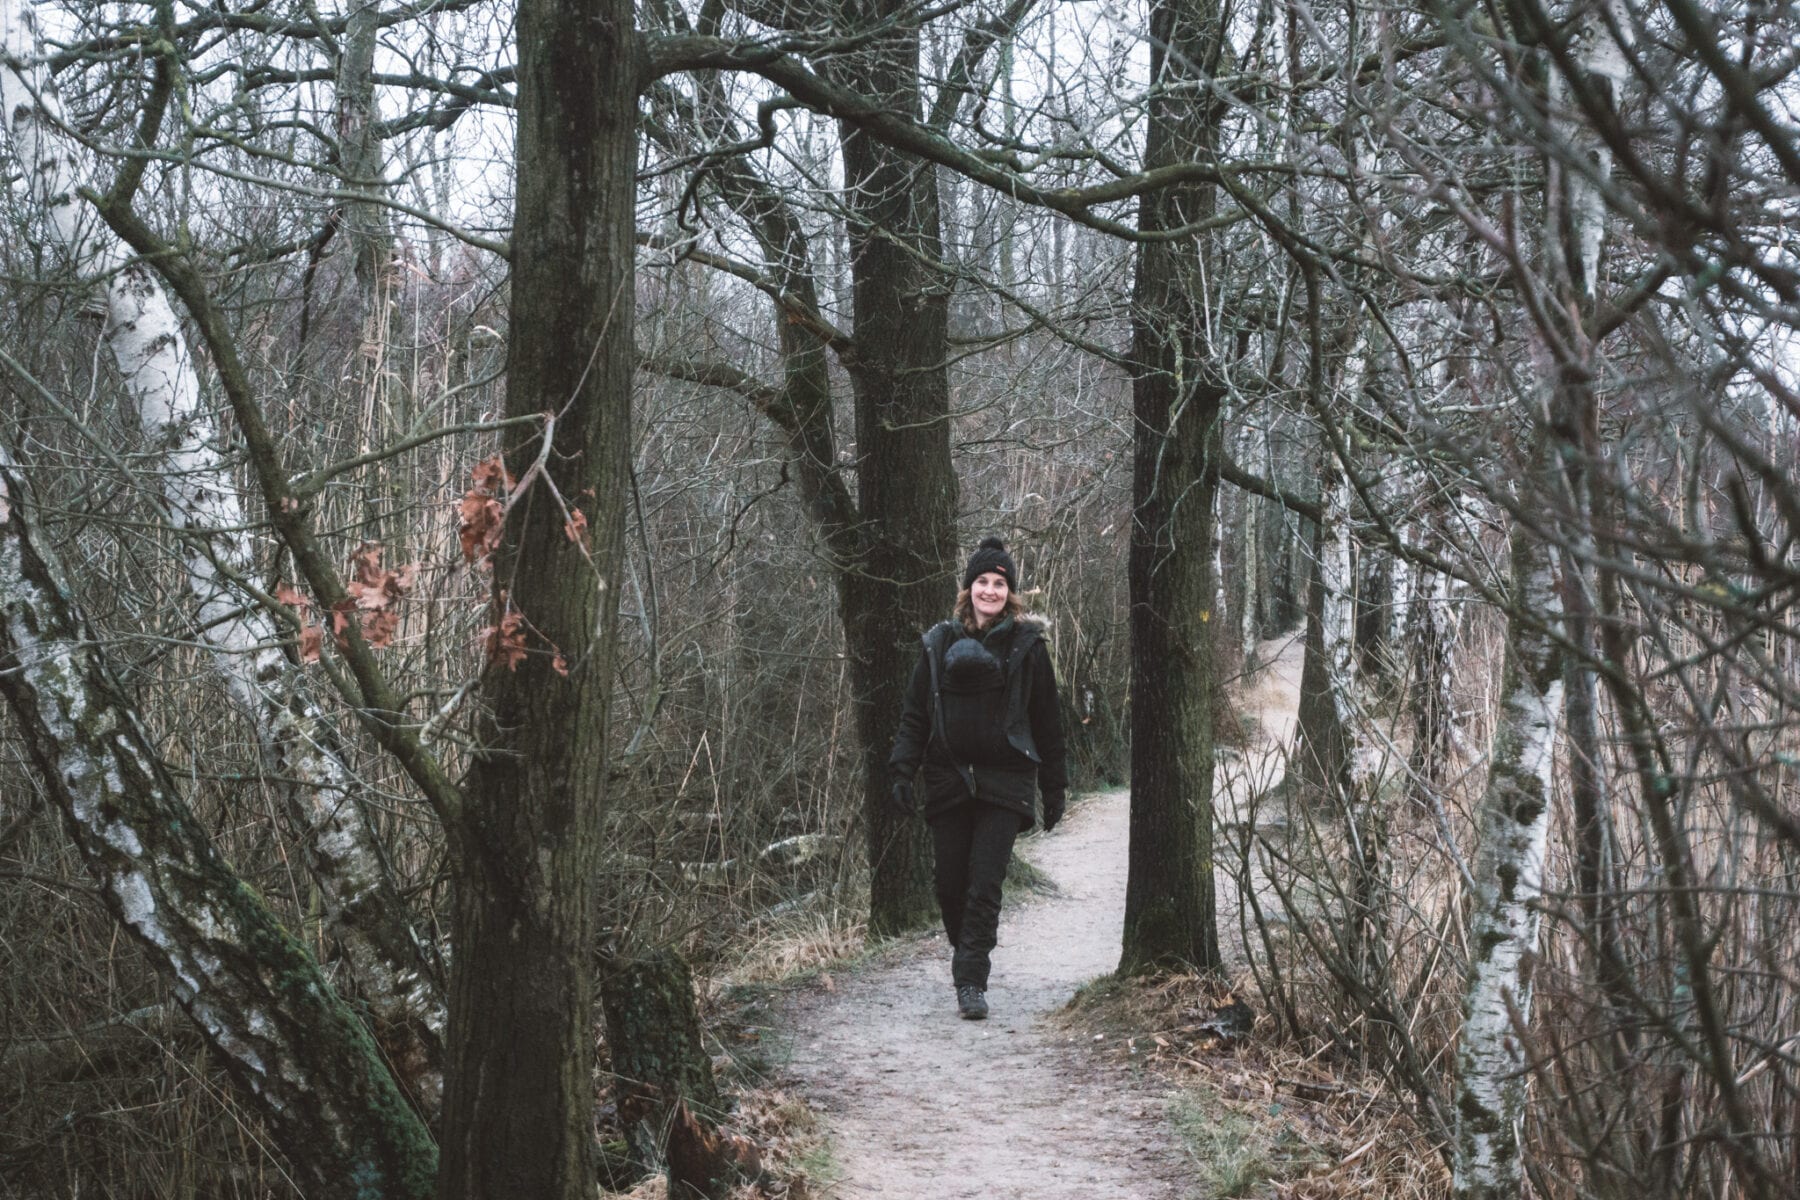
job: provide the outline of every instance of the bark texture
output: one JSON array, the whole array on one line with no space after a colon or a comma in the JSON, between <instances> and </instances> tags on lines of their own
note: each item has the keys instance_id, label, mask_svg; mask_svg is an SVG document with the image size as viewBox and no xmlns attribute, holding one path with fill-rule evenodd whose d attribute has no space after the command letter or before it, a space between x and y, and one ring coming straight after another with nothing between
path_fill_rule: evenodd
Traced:
<instances>
[{"instance_id":1,"label":"bark texture","mask_svg":"<svg viewBox=\"0 0 1800 1200\"><path fill-rule=\"evenodd\" d=\"M1590 943L1598 948L1596 979L1621 1018L1633 1008L1632 990L1615 949L1618 943L1613 833L1600 735L1598 604L1601 512L1594 479L1607 453L1600 435L1598 381L1603 369L1600 348L1588 332L1599 305L1601 253L1607 233L1607 207L1602 189L1611 181L1611 148L1576 121L1569 75L1553 72L1550 83L1564 157L1553 156L1547 165L1549 243L1559 249L1550 265L1560 310L1552 343L1560 352L1550 425L1562 466L1568 552L1562 555L1568 655L1565 704L1580 903ZM1568 68L1595 104L1612 109L1620 100L1629 72L1618 36L1630 37L1631 22L1605 2L1594 5L1574 25Z\"/></svg>"},{"instance_id":2,"label":"bark texture","mask_svg":"<svg viewBox=\"0 0 1800 1200\"><path fill-rule=\"evenodd\" d=\"M362 785L345 764L338 738L299 664L283 653L284 631L242 584L258 572L248 516L225 452L226 438L210 406L203 402L193 359L174 309L149 268L131 260L112 235L75 201L86 172L74 148L62 135L56 96L29 62L37 41L28 13L14 0L0 0L0 42L11 62L0 69L0 91L21 160L32 165L35 197L69 266L84 277L95 276L105 311L104 340L113 355L139 423L168 521L185 539L186 582L195 603L192 625L235 707L251 724L289 820L302 833L309 873L320 890L329 927L342 948L389 1058L423 1112L434 1115L441 1097L443 990L436 962L391 883L360 806Z\"/></svg>"},{"instance_id":3,"label":"bark texture","mask_svg":"<svg viewBox=\"0 0 1800 1200\"><path fill-rule=\"evenodd\" d=\"M358 193L373 194L381 190L384 165L383 147L378 128L380 117L373 80L374 62L381 22L381 9L377 0L353 0L341 43L336 84L336 119L342 187ZM350 200L341 207L341 219L353 256L358 325L362 325L373 305L382 302L380 282L393 246L385 208L369 200Z\"/></svg>"},{"instance_id":4,"label":"bark texture","mask_svg":"<svg viewBox=\"0 0 1800 1200\"><path fill-rule=\"evenodd\" d=\"M1212 861L1212 815L1215 580L1211 547L1219 473L1219 415L1225 389L1209 358L1201 245L1195 236L1140 243L1133 301L1133 509L1128 566L1131 632L1132 790L1129 865L1121 972L1183 964L1209 971L1219 966ZM1193 80L1209 77L1220 53L1220 14L1210 0L1157 0L1151 11L1151 100L1146 135L1145 168L1210 159L1216 137L1216 102ZM1144 233L1181 230L1211 214L1217 204L1211 187L1180 185L1145 194L1138 219Z\"/></svg>"},{"instance_id":5,"label":"bark texture","mask_svg":"<svg viewBox=\"0 0 1800 1200\"><path fill-rule=\"evenodd\" d=\"M1373 742L1357 635L1357 556L1352 522L1354 489L1346 464L1335 449L1323 456L1319 548L1320 646L1331 707L1331 730L1341 739L1343 768L1332 777L1336 785L1327 792L1343 819L1350 865L1350 895L1343 936L1356 979L1379 995L1385 994L1387 843L1386 817L1378 792L1379 751ZM1360 335L1352 339L1339 389L1348 406L1357 402L1366 372L1367 339ZM1334 435L1347 454L1348 439Z\"/></svg>"},{"instance_id":6,"label":"bark texture","mask_svg":"<svg viewBox=\"0 0 1800 1200\"><path fill-rule=\"evenodd\" d=\"M430 1196L437 1157L429 1133L400 1091L371 1038L302 946L218 856L163 764L129 699L109 671L98 647L104 644L73 607L61 572L31 520L30 498L9 454L0 450L0 684L37 769L113 913L139 944L256 1108L307 1187L320 1195Z\"/></svg>"},{"instance_id":7,"label":"bark texture","mask_svg":"<svg viewBox=\"0 0 1800 1200\"><path fill-rule=\"evenodd\" d=\"M1294 539L1301 549L1296 574L1304 574L1305 642L1296 727L1293 774L1299 786L1311 797L1336 796L1347 790L1348 762L1347 734L1338 718L1337 706L1330 693L1330 676L1323 628L1325 601L1320 569L1325 544L1319 526L1315 523L1307 533Z\"/></svg>"},{"instance_id":8,"label":"bark texture","mask_svg":"<svg viewBox=\"0 0 1800 1200\"><path fill-rule=\"evenodd\" d=\"M1464 1027L1458 1046L1454 1188L1459 1200L1513 1200L1523 1184L1517 1128L1524 1112L1526 1082L1523 1046L1514 1031L1513 1020L1528 1020L1530 1008L1529 962L1536 947L1539 919L1534 907L1543 890L1555 745L1562 719L1562 654L1549 629L1561 611L1547 549L1524 531L1514 530L1512 550L1512 591L1501 707L1494 736L1489 777L1477 818L1480 838L1470 915Z\"/></svg>"},{"instance_id":9,"label":"bark texture","mask_svg":"<svg viewBox=\"0 0 1800 1200\"><path fill-rule=\"evenodd\" d=\"M702 1041L691 972L683 959L671 950L661 949L609 953L603 967L602 995L613 1080L619 1099L620 1113L637 1158L647 1166L672 1159L668 1138L678 1120L690 1114L709 1124L721 1114L721 1100ZM721 1160L714 1171L700 1173L729 1178L729 1167Z\"/></svg>"},{"instance_id":10,"label":"bark texture","mask_svg":"<svg viewBox=\"0 0 1800 1200\"><path fill-rule=\"evenodd\" d=\"M935 920L928 834L921 821L896 817L886 802L890 784L885 760L899 722L901 698L917 658L919 634L949 613L955 595L957 486L950 458L948 347L949 283L930 266L942 260L936 167L885 145L848 121L841 123L852 274L855 352L848 364L854 394L859 512L862 517L861 555L847 584L845 609L852 685L864 771L864 808L871 875L869 931L876 936L924 926ZM876 0L863 11L847 5L850 24L899 19L902 27L870 38L867 46L834 62L836 75L891 111L917 117L921 110L918 31L905 26L906 7L895 0Z\"/></svg>"},{"instance_id":11,"label":"bark texture","mask_svg":"<svg viewBox=\"0 0 1800 1200\"><path fill-rule=\"evenodd\" d=\"M589 1200L593 1194L593 992L598 826L606 791L606 737L629 460L634 248L632 213L637 124L634 15L627 1L524 0L519 9L517 190L507 415L547 414L542 433L510 448L509 467L527 490L512 508L493 564L495 623L520 613L526 653L515 665L501 655L488 664L483 691L488 708L462 814L451 832L456 869L455 937L441 1197ZM571 536L570 517L577 507L587 518L586 537Z\"/></svg>"}]
</instances>

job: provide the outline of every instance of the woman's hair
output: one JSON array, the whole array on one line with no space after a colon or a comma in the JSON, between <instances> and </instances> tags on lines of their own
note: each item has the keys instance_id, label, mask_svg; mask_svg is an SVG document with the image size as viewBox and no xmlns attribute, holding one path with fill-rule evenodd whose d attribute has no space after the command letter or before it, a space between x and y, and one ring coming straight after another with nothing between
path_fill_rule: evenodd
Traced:
<instances>
[{"instance_id":1,"label":"woman's hair","mask_svg":"<svg viewBox=\"0 0 1800 1200\"><path fill-rule=\"evenodd\" d=\"M970 589L965 587L959 591L953 610L953 614L967 632L974 635L980 628L973 607L970 594ZM997 618L996 622L1010 618L1015 618L1025 611L1025 606L1018 593L1009 587L1005 606Z\"/></svg>"}]
</instances>

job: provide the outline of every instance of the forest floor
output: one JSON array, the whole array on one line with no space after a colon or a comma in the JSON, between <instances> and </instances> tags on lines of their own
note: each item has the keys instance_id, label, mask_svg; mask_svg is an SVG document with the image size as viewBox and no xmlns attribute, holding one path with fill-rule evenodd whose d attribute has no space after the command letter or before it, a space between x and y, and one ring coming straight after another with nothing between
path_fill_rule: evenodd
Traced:
<instances>
[{"instance_id":1,"label":"forest floor","mask_svg":"<svg viewBox=\"0 0 1800 1200\"><path fill-rule=\"evenodd\" d=\"M942 934L905 942L793 999L784 1015L790 1051L784 1071L819 1116L831 1141L831 1175L817 1191L840 1200L1088 1200L1093 1197L1174 1200L1211 1193L1193 1138L1180 1129L1193 1103L1187 1087L1142 1066L1135 1039L1092 1032L1065 1011L1075 993L1117 966L1126 879L1129 792L1118 789L1078 800L1055 832L1022 840L1018 850L1053 885L1044 894L1008 897L994 959L988 1021L958 1019ZM1272 784L1293 729L1301 656L1298 638L1264 645L1273 660L1239 695L1240 709L1257 722L1250 747L1220 762L1220 817L1232 821L1240 788ZM1237 927L1235 889L1221 871L1219 927L1228 934Z\"/></svg>"}]
</instances>

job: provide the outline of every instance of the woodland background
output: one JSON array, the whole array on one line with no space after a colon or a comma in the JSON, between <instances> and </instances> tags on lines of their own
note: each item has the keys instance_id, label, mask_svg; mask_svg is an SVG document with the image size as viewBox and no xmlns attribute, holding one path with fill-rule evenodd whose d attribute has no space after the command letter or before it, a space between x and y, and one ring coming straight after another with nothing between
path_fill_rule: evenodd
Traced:
<instances>
[{"instance_id":1,"label":"woodland background","mask_svg":"<svg viewBox=\"0 0 1800 1200\"><path fill-rule=\"evenodd\" d=\"M1800 1174L1795 664L1797 483L1795 18L1785 3L950 2L860 0L188 5L0 2L5 110L0 551L0 946L4 946L0 1181L16 1195L581 1195L623 1158L717 1194L737 1181L710 1127L730 1117L709 1063L690 973L721 977L781 945L844 946L929 922L922 830L886 813L884 758L918 631L945 613L966 547L990 530L1006 536L1052 633L1081 784L1132 782L1133 832L1122 973L1222 967L1214 887L1267 877L1279 903L1249 907L1240 972L1271 1036L1377 1073L1466 1196L1780 1197ZM1223 693L1265 636L1305 623L1309 672L1289 782L1215 830L1214 752L1241 736Z\"/></svg>"}]
</instances>

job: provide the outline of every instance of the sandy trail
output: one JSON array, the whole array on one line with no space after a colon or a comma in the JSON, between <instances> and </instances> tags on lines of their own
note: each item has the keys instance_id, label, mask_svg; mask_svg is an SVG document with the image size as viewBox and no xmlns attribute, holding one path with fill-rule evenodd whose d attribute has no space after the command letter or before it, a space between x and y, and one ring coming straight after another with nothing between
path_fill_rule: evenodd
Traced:
<instances>
[{"instance_id":1,"label":"sandy trail","mask_svg":"<svg viewBox=\"0 0 1800 1200\"><path fill-rule=\"evenodd\" d=\"M1123 790L1086 797L1053 834L1023 840L1018 851L1056 881L1057 895L1007 900L990 985L991 1019L968 1023L957 1018L945 939L938 933L794 1002L786 1017L792 1048L789 1070L830 1131L840 1178L827 1194L842 1200L1092 1200L1175 1200L1187 1196L1189 1173L1168 1115L1169 1092L1129 1068L1099 1062L1041 1018L1063 1005L1080 985L1116 967L1122 928L1129 794ZM1289 736L1298 675L1298 646L1265 643L1265 658L1281 654L1244 697L1268 735ZM1266 774L1269 750L1259 744L1235 765L1221 764L1220 785Z\"/></svg>"}]
</instances>

